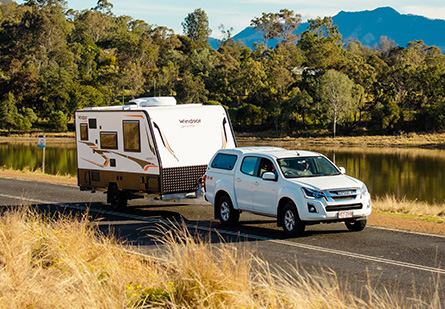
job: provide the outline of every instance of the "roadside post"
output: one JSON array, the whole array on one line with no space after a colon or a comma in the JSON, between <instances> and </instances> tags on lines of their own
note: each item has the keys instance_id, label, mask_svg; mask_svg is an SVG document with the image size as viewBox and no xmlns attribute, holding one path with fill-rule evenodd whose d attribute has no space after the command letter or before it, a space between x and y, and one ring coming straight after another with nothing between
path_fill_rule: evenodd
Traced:
<instances>
[{"instance_id":1,"label":"roadside post","mask_svg":"<svg viewBox=\"0 0 445 309\"><path fill-rule=\"evenodd\" d=\"M44 175L45 171L45 156L46 140L45 135L38 137L38 147L42 148L42 172Z\"/></svg>"}]
</instances>

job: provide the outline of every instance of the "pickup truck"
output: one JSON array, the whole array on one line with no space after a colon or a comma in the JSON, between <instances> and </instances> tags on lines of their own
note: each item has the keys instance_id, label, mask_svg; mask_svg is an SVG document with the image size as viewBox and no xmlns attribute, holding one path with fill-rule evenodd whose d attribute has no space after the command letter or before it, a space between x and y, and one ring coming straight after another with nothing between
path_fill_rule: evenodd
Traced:
<instances>
[{"instance_id":1,"label":"pickup truck","mask_svg":"<svg viewBox=\"0 0 445 309\"><path fill-rule=\"evenodd\" d=\"M345 169L336 165L323 155L315 152L299 150L290 150L274 147L239 147L231 149L221 149L212 158L207 168L204 178L205 199L214 205L214 213L215 219L219 219L222 225L234 225L238 223L241 212L246 211L277 218L277 226L282 226L285 233L292 236L303 234L306 225L322 223L344 222L349 231L360 231L364 229L371 211L371 197L365 184L355 178L345 175Z\"/></svg>"}]
</instances>

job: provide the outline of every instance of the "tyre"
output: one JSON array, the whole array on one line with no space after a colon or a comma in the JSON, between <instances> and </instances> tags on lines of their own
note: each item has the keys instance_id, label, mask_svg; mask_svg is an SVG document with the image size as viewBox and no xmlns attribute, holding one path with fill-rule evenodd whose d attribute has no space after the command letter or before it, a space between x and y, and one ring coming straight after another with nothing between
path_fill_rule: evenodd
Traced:
<instances>
[{"instance_id":1,"label":"tyre","mask_svg":"<svg viewBox=\"0 0 445 309\"><path fill-rule=\"evenodd\" d=\"M360 220L356 221L346 221L345 224L349 231L354 232L358 231L362 231L366 226L367 222L367 220Z\"/></svg>"},{"instance_id":2,"label":"tyre","mask_svg":"<svg viewBox=\"0 0 445 309\"><path fill-rule=\"evenodd\" d=\"M240 214L239 211L235 210L233 207L231 200L228 196L224 195L218 200L217 206L219 218L222 225L229 226L235 225L238 223Z\"/></svg>"},{"instance_id":3,"label":"tyre","mask_svg":"<svg viewBox=\"0 0 445 309\"><path fill-rule=\"evenodd\" d=\"M112 209L116 210L120 210L124 209L127 205L127 200L128 202L127 196L125 191L119 191L117 185L112 185L109 189L107 195L107 199L110 204Z\"/></svg>"},{"instance_id":4,"label":"tyre","mask_svg":"<svg viewBox=\"0 0 445 309\"><path fill-rule=\"evenodd\" d=\"M300 219L296 208L294 204L290 202L288 202L283 209L282 219L283 221L282 223L284 232L288 235L293 236L299 236L303 234L305 229L305 225Z\"/></svg>"}]
</instances>

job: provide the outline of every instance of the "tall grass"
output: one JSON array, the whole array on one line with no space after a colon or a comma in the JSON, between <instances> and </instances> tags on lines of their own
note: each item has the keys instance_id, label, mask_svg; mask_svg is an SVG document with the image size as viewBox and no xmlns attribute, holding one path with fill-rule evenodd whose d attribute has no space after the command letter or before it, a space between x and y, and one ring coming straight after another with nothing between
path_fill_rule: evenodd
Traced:
<instances>
[{"instance_id":1,"label":"tall grass","mask_svg":"<svg viewBox=\"0 0 445 309\"><path fill-rule=\"evenodd\" d=\"M436 221L445 223L445 203L433 203L433 204L422 201L413 200L409 200L405 198L396 198L394 195L388 194L383 197L378 197L374 198L373 203L373 209L379 211L390 213L413 215L428 217Z\"/></svg>"},{"instance_id":2,"label":"tall grass","mask_svg":"<svg viewBox=\"0 0 445 309\"><path fill-rule=\"evenodd\" d=\"M51 217L39 214L28 207L22 207L18 209L4 211L0 218L0 308L144 308L153 307L176 308L391 308L407 306L403 296L377 293L368 283L363 286L366 297L359 298L349 291L346 284L341 284L334 271L307 272L292 266L272 270L267 262L245 249L219 241L216 246L198 236L192 236L185 227L161 228L159 239L161 256L149 257L130 252L118 241L99 232L94 222L88 221L87 216L77 217L62 215ZM419 299L409 302L419 307L431 308L440 307L440 301L424 303Z\"/></svg>"}]
</instances>

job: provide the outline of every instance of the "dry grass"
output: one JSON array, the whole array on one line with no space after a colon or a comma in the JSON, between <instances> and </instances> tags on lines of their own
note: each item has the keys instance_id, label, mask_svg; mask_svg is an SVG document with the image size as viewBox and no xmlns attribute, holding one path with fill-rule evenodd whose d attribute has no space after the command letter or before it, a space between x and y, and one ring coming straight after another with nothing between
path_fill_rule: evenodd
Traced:
<instances>
[{"instance_id":1,"label":"dry grass","mask_svg":"<svg viewBox=\"0 0 445 309\"><path fill-rule=\"evenodd\" d=\"M271 143L277 146L286 147L286 145L300 145L345 146L358 146L365 147L369 146L390 147L418 147L441 148L445 148L445 133L426 134L408 133L404 133L397 135L358 136L342 136L334 138L330 137L292 137L272 138L268 137L260 138L256 136L251 136L244 134L237 134L237 140L239 144L258 145L262 143ZM295 146L290 147L295 149Z\"/></svg>"},{"instance_id":2,"label":"dry grass","mask_svg":"<svg viewBox=\"0 0 445 309\"><path fill-rule=\"evenodd\" d=\"M61 175L63 174L58 174L54 175L45 173L45 174L41 172L41 169L32 170L26 167L20 170L9 168L4 166L0 166L0 177L5 178L20 179L24 180L37 181L41 181L45 182L62 184L73 185L77 185L77 177L69 174Z\"/></svg>"},{"instance_id":3,"label":"dry grass","mask_svg":"<svg viewBox=\"0 0 445 309\"><path fill-rule=\"evenodd\" d=\"M445 223L445 204L443 203L430 204L426 202L422 201L416 201L408 200L405 198L399 199L392 195L387 195L383 197L378 197L374 198L373 203L373 210L388 213L408 215L412 215L432 221L441 223Z\"/></svg>"},{"instance_id":4,"label":"dry grass","mask_svg":"<svg viewBox=\"0 0 445 309\"><path fill-rule=\"evenodd\" d=\"M212 245L207 241L191 236L186 228L164 229L161 234L163 258L152 258L130 253L114 239L104 236L85 217L79 218L59 215L53 218L39 214L27 207L5 211L0 218L0 308L146 308L150 307L183 308L386 308L405 307L404 298L386 294L380 295L369 286L364 286L367 296L365 300L356 297L341 285L334 272L311 273L289 267L287 271L273 272L269 269L269 264L246 250L227 244ZM441 306L433 302L428 304L416 299L418 307L433 308Z\"/></svg>"}]
</instances>

